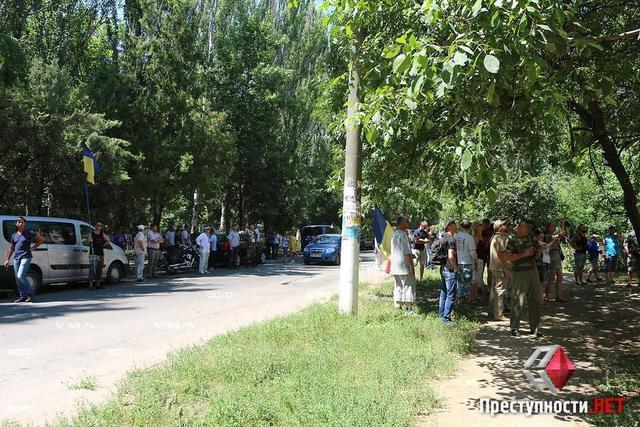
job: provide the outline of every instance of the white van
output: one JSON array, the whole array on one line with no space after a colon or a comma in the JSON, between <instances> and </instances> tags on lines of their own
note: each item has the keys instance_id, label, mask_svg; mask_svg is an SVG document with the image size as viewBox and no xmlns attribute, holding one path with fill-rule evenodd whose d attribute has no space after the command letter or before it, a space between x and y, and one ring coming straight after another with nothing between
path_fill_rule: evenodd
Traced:
<instances>
[{"instance_id":1,"label":"white van","mask_svg":"<svg viewBox=\"0 0 640 427\"><path fill-rule=\"evenodd\" d=\"M63 218L41 217L31 217L26 217L27 223L27 229L35 231L45 237L45 241L33 253L33 259L27 276L35 292L42 285L64 282L75 282L88 281L89 271L89 238L93 227L83 221ZM110 283L119 283L129 270L128 260L123 250L115 244L105 245L104 256L103 276ZM0 256L4 262L12 234L15 232L15 223L17 216L0 215ZM8 269L0 264L0 289L15 289L15 284L12 263Z\"/></svg>"}]
</instances>

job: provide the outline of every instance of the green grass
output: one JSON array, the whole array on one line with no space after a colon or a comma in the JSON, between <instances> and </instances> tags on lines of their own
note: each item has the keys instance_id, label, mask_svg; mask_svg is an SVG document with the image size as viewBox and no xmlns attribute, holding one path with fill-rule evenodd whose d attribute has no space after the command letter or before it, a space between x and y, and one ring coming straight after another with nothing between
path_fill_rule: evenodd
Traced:
<instances>
[{"instance_id":1,"label":"green grass","mask_svg":"<svg viewBox=\"0 0 640 427\"><path fill-rule=\"evenodd\" d=\"M78 390L82 389L89 390L95 390L97 387L97 379L93 376L83 376L85 377L78 378L70 381L66 383L69 389Z\"/></svg>"},{"instance_id":2,"label":"green grass","mask_svg":"<svg viewBox=\"0 0 640 427\"><path fill-rule=\"evenodd\" d=\"M622 414L606 415L597 415L589 418L588 421L598 426L608 427L621 426L640 426L640 350L636 349L633 353L623 354L616 352L609 353L607 359L607 366L603 368L603 375L599 378L595 384L597 391L596 395L600 397L615 396L621 396L625 397L625 401Z\"/></svg>"},{"instance_id":3,"label":"green grass","mask_svg":"<svg viewBox=\"0 0 640 427\"><path fill-rule=\"evenodd\" d=\"M244 426L263 425L412 425L419 414L427 412L437 406L438 400L427 383L454 371L459 357L472 343L478 323L460 318L454 327L445 327L433 312L409 318L394 310L388 296L392 286L387 283L376 288L361 286L359 315L355 317L338 315L335 302L313 306L299 313L245 328L227 335L215 337L204 345L179 351L158 367L133 372L122 382L114 399L101 406L83 408L74 419L58 419L56 425L163 425L240 425ZM422 286L436 286L433 279Z\"/></svg>"}]
</instances>

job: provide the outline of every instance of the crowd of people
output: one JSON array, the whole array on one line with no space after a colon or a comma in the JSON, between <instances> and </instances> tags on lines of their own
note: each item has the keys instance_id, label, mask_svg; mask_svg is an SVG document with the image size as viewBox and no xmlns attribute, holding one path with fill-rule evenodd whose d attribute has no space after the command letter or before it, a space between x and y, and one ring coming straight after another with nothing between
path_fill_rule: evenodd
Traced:
<instances>
[{"instance_id":1,"label":"crowd of people","mask_svg":"<svg viewBox=\"0 0 640 427\"><path fill-rule=\"evenodd\" d=\"M160 233L158 224L153 224L149 227L142 225L137 226L135 233L129 235L124 232L122 227L117 227L116 231L110 238L111 242L119 246L124 250L130 250L134 252L134 271L137 281L145 281L144 268L145 258L148 258L148 278L155 278L157 273L159 259L164 249L171 259L176 259L179 255L181 248L190 247L194 248L199 256L198 270L200 274L206 274L215 268L212 255L221 250L229 266L234 269L238 267L236 260L240 258L241 240L241 233L247 241L245 255L247 267L255 267L258 251L264 251L266 258L275 259L282 255L285 262L293 260L293 255L299 251L299 232L285 232L281 235L278 231L270 230L263 235L263 228L257 224L246 225L241 232L239 225L232 225L227 231L211 226L205 226L202 231L193 233L189 231L189 226L185 224L177 231L174 222L169 222L164 233Z\"/></svg>"},{"instance_id":2,"label":"crowd of people","mask_svg":"<svg viewBox=\"0 0 640 427\"><path fill-rule=\"evenodd\" d=\"M423 280L424 269L433 269L439 265L441 280L439 315L445 324L453 324L452 314L456 301L480 305L479 293L486 287L489 295L487 311L490 320L500 321L509 319L511 336L520 336L520 315L526 302L528 309L530 334L542 337L539 327L542 306L555 302L566 303L563 293L563 245L569 245L573 252L573 268L575 283L582 287L591 282L604 282L609 285L614 283L622 256L626 256L627 286L631 287L634 274L640 287L640 246L633 230L623 238L615 227L610 227L601 239L596 233L587 238L587 227L581 223L572 234L568 222L548 223L542 228L536 228L532 221L523 218L515 224L505 219L493 221L486 219L480 222L462 221L459 225L451 219L438 233L436 226L424 221L412 232L405 217L398 217L391 241L391 256L389 262L389 273L395 277L394 298L395 307L412 315L416 289L416 268L419 272L418 279ZM605 277L599 276L602 257ZM585 275L587 260L589 265Z\"/></svg>"}]
</instances>

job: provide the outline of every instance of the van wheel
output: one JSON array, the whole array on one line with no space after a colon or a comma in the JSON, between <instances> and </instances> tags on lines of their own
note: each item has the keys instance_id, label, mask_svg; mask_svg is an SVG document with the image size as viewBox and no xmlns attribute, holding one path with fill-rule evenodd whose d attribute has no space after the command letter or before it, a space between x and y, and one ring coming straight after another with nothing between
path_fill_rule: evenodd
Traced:
<instances>
[{"instance_id":1,"label":"van wheel","mask_svg":"<svg viewBox=\"0 0 640 427\"><path fill-rule=\"evenodd\" d=\"M335 262L334 260L334 265L339 266L341 262L339 253L336 257Z\"/></svg>"},{"instance_id":2,"label":"van wheel","mask_svg":"<svg viewBox=\"0 0 640 427\"><path fill-rule=\"evenodd\" d=\"M32 268L27 272L27 276L26 278L30 285L32 294L35 295L37 294L42 284L42 274L37 270Z\"/></svg>"},{"instance_id":3,"label":"van wheel","mask_svg":"<svg viewBox=\"0 0 640 427\"><path fill-rule=\"evenodd\" d=\"M111 263L108 269L106 278L109 284L117 284L121 282L124 275L124 268L120 262L115 261Z\"/></svg>"}]
</instances>

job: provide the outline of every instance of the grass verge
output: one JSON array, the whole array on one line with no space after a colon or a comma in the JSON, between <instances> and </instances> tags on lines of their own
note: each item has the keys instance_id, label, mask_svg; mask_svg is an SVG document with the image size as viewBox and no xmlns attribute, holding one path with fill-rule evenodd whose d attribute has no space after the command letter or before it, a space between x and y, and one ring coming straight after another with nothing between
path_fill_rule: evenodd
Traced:
<instances>
[{"instance_id":1,"label":"grass verge","mask_svg":"<svg viewBox=\"0 0 640 427\"><path fill-rule=\"evenodd\" d=\"M443 326L432 307L418 316L405 316L393 308L390 299L391 282L376 287L360 286L360 315L353 317L339 316L335 303L315 305L299 313L248 327L226 335L215 337L203 345L178 351L157 367L131 372L120 385L114 399L100 406L85 407L72 419L58 419L55 425L276 425L413 425L417 415L428 412L437 405L437 398L425 383L454 372L458 357L469 349L478 324L460 317L454 327ZM435 275L419 285L419 294L434 293L439 285Z\"/></svg>"},{"instance_id":2,"label":"grass verge","mask_svg":"<svg viewBox=\"0 0 640 427\"><path fill-rule=\"evenodd\" d=\"M608 362L606 367L603 367L603 375L599 378L595 384L597 391L596 395L601 396L621 396L625 397L625 401L622 414L597 415L589 418L588 421L594 425L606 427L640 426L640 350L636 349L630 353L611 352L606 359Z\"/></svg>"}]
</instances>

